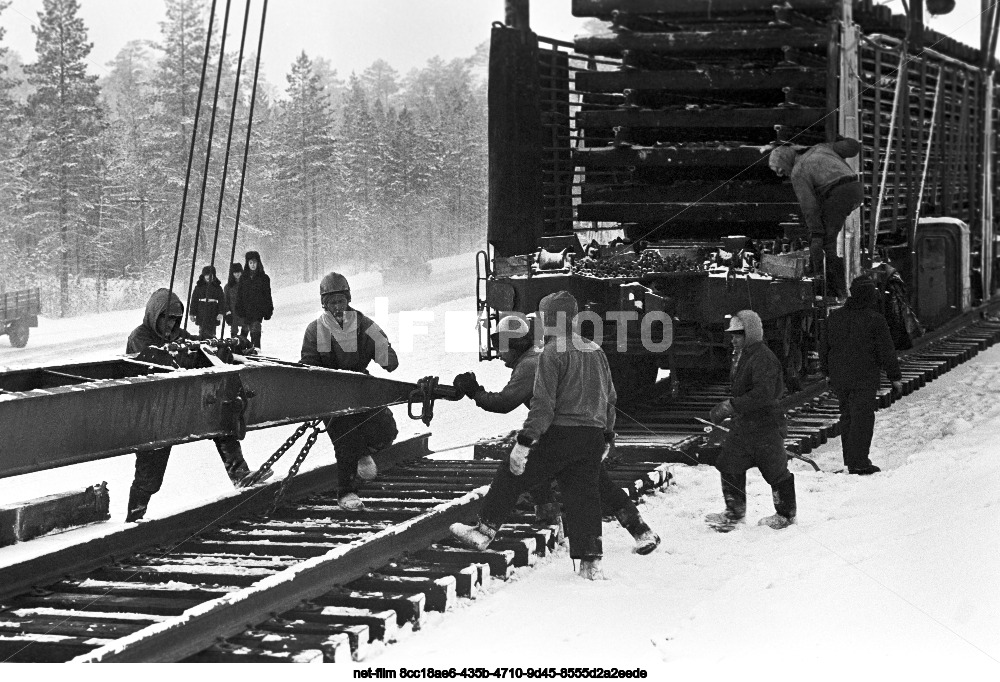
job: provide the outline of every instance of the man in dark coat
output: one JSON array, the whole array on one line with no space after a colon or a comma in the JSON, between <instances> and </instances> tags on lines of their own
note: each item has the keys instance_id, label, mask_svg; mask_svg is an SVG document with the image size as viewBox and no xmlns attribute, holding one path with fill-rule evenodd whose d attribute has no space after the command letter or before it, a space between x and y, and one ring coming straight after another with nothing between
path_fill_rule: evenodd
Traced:
<instances>
[{"instance_id":1,"label":"man in dark coat","mask_svg":"<svg viewBox=\"0 0 1000 682\"><path fill-rule=\"evenodd\" d=\"M726 511L708 516L709 523L730 524L741 522L746 514L746 470L756 467L771 487L776 514L762 519L759 524L779 529L794 523L797 510L793 474L788 470L784 439L787 434L786 419L777 402L784 392L783 369L779 360L764 342L762 321L756 312L744 309L732 317L727 332L732 335L733 355L731 374L732 384L732 397L715 406L710 413L711 420L718 425L731 416L731 427L716 465L720 472Z\"/></svg>"},{"instance_id":2,"label":"man in dark coat","mask_svg":"<svg viewBox=\"0 0 1000 682\"><path fill-rule=\"evenodd\" d=\"M462 393L473 399L479 407L489 412L504 414L509 413L521 405L529 408L540 351L535 344L533 325L518 315L509 315L499 321L495 344L500 350L500 357L512 371L509 383L499 392L487 392L478 382L473 371L455 376L453 386ZM660 543L660 537L652 531L643 519L636 506L622 488L611 480L602 461L599 471L599 481L602 516L614 516L635 540L634 552L643 555L651 553ZM551 483L547 481L530 491L536 506L536 517L543 521L558 523L561 516L558 503L552 498Z\"/></svg>"},{"instance_id":3,"label":"man in dark coat","mask_svg":"<svg viewBox=\"0 0 1000 682\"><path fill-rule=\"evenodd\" d=\"M172 342L192 339L191 335L181 328L184 308L178 296L164 287L153 292L147 303L143 322L133 330L128 339L126 354L137 354L152 346L160 346ZM161 488L171 448L163 447L136 452L135 475L130 491L126 521L131 522L140 520L145 515L150 499ZM243 456L239 440L234 436L224 436L213 440L233 485L240 488L243 481L251 472Z\"/></svg>"},{"instance_id":4,"label":"man in dark coat","mask_svg":"<svg viewBox=\"0 0 1000 682\"><path fill-rule=\"evenodd\" d=\"M351 294L348 281L341 273L331 272L321 280L320 289L323 312L318 319L309 324L304 334L300 363L368 374L367 367L373 360L389 373L398 367L398 359L385 334L375 322L350 306ZM377 474L377 467L371 455L391 445L398 433L394 418L387 406L372 410L327 418L326 423L327 432L334 446L338 472L338 505L345 510L357 512L365 506L357 493L360 488L360 480L373 480Z\"/></svg>"},{"instance_id":5,"label":"man in dark coat","mask_svg":"<svg viewBox=\"0 0 1000 682\"><path fill-rule=\"evenodd\" d=\"M559 483L564 503L571 558L580 560L579 576L589 580L605 579L601 564L603 553L601 506L599 479L600 463L613 445L617 398L606 356L599 345L580 336L573 326L579 305L569 292L559 291L544 297L538 305L546 341L538 360L529 412L514 447L496 473L479 514L479 522L474 526L458 523L452 524L450 531L462 544L480 550L488 546L512 511L520 494L554 477Z\"/></svg>"},{"instance_id":6,"label":"man in dark coat","mask_svg":"<svg viewBox=\"0 0 1000 682\"><path fill-rule=\"evenodd\" d=\"M823 143L812 146L799 153L799 148L781 145L772 151L769 160L770 168L780 177L790 177L794 191L799 202L803 219L811 234L810 253L814 276L822 275L824 255L831 294L840 298L846 295L844 263L837 253L837 236L844 226L847 217L862 204L864 199L863 187L846 159L859 155L861 143L853 138L844 138L832 143Z\"/></svg>"},{"instance_id":7,"label":"man in dark coat","mask_svg":"<svg viewBox=\"0 0 1000 682\"><path fill-rule=\"evenodd\" d=\"M245 257L245 265L237 295L236 314L243 319L249 330L251 340L255 348L261 348L261 329L263 320L269 320L273 313L273 305L269 278L265 271L258 252L254 251L247 251Z\"/></svg>"},{"instance_id":8,"label":"man in dark coat","mask_svg":"<svg viewBox=\"0 0 1000 682\"><path fill-rule=\"evenodd\" d=\"M203 268L201 276L192 293L193 318L199 329L199 339L205 340L215 338L217 328L222 322L225 311L225 296L220 281L217 277L215 268L210 264Z\"/></svg>"},{"instance_id":9,"label":"man in dark coat","mask_svg":"<svg viewBox=\"0 0 1000 682\"><path fill-rule=\"evenodd\" d=\"M240 280L243 272L243 267L241 263L236 262L231 264L229 277L224 289L225 305L226 305L225 322L231 327L231 337L235 338L238 336L244 339L248 338L249 330L242 317L236 314L236 306Z\"/></svg>"},{"instance_id":10,"label":"man in dark coat","mask_svg":"<svg viewBox=\"0 0 1000 682\"><path fill-rule=\"evenodd\" d=\"M820 345L820 364L839 400L840 422L844 462L850 474L867 475L879 472L880 468L871 463L869 456L874 426L877 394L881 370L885 371L897 395L902 395L902 377L890 331L886 320L878 313L877 290L873 281L867 276L861 276L852 283L850 297L845 306L830 313Z\"/></svg>"}]
</instances>

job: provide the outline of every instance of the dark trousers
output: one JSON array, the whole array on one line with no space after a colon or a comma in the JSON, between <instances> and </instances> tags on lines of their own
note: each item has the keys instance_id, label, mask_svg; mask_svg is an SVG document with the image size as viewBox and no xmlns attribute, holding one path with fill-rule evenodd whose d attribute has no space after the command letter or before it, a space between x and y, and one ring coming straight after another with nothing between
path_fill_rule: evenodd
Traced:
<instances>
[{"instance_id":1,"label":"dark trousers","mask_svg":"<svg viewBox=\"0 0 1000 682\"><path fill-rule=\"evenodd\" d=\"M821 201L821 214L823 225L823 233L811 235L810 253L814 276L823 272L823 258L825 254L827 277L830 294L840 297L847 296L847 290L843 259L837 255L837 235L843 228L847 217L864 202L863 186L858 182L852 182L834 187Z\"/></svg>"},{"instance_id":2,"label":"dark trousers","mask_svg":"<svg viewBox=\"0 0 1000 682\"><path fill-rule=\"evenodd\" d=\"M211 324L199 325L199 339L202 340L214 339L216 335L217 326L214 322Z\"/></svg>"},{"instance_id":3,"label":"dark trousers","mask_svg":"<svg viewBox=\"0 0 1000 682\"><path fill-rule=\"evenodd\" d=\"M834 389L839 401L840 423L844 464L850 468L861 468L871 465L869 454L874 430L877 388L835 388Z\"/></svg>"},{"instance_id":4,"label":"dark trousers","mask_svg":"<svg viewBox=\"0 0 1000 682\"><path fill-rule=\"evenodd\" d=\"M777 491L791 485L792 475L787 466L787 456L784 446L784 437L787 432L786 420L782 414L757 422L739 419L734 420L730 432L727 436L716 464L721 476L723 493L727 508L733 516L743 518L746 510L746 471L756 466L775 494L776 510L786 516L795 516L794 497L790 510L784 506L779 510Z\"/></svg>"},{"instance_id":5,"label":"dark trousers","mask_svg":"<svg viewBox=\"0 0 1000 682\"><path fill-rule=\"evenodd\" d=\"M598 478L601 512L603 517L616 516L620 510L630 511L637 510L633 502L621 487L613 482L602 461L599 467ZM551 482L547 481L531 488L532 499L537 506L555 501L554 491L552 489Z\"/></svg>"},{"instance_id":6,"label":"dark trousers","mask_svg":"<svg viewBox=\"0 0 1000 682\"><path fill-rule=\"evenodd\" d=\"M233 316L232 321L230 324L232 338L240 337L245 339L248 338L250 332L249 327L242 319Z\"/></svg>"},{"instance_id":7,"label":"dark trousers","mask_svg":"<svg viewBox=\"0 0 1000 682\"><path fill-rule=\"evenodd\" d=\"M142 518L152 496L160 490L171 451L170 447L136 452L134 480L131 486L128 512L129 520ZM214 440L216 448L232 482L237 483L250 473L249 468L243 456L239 440L234 436L224 436Z\"/></svg>"},{"instance_id":8,"label":"dark trousers","mask_svg":"<svg viewBox=\"0 0 1000 682\"><path fill-rule=\"evenodd\" d=\"M262 321L260 320L253 320L246 323L249 330L250 339L254 347L260 349L261 345Z\"/></svg>"},{"instance_id":9,"label":"dark trousers","mask_svg":"<svg viewBox=\"0 0 1000 682\"><path fill-rule=\"evenodd\" d=\"M497 529L505 522L514 508L519 495L537 485L555 478L560 486L565 513L566 533L569 540L571 557L577 559L603 556L601 498L599 484L601 455L605 446L603 428L551 426L531 450L523 475L515 476L509 470L509 456L505 457L494 477L480 513L480 521Z\"/></svg>"},{"instance_id":10,"label":"dark trousers","mask_svg":"<svg viewBox=\"0 0 1000 682\"><path fill-rule=\"evenodd\" d=\"M391 411L387 407L369 411L332 417L326 420L327 432L334 446L338 473L338 497L359 491L360 482L357 476L357 463L363 456L373 454L389 446L399 433Z\"/></svg>"}]
</instances>

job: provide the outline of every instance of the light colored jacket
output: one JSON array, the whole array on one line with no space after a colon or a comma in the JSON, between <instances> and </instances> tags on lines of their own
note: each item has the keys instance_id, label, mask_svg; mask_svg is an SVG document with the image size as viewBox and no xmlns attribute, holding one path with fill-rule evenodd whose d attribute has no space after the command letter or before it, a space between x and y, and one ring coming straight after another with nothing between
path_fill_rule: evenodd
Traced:
<instances>
[{"instance_id":1,"label":"light colored jacket","mask_svg":"<svg viewBox=\"0 0 1000 682\"><path fill-rule=\"evenodd\" d=\"M855 176L854 172L844 159L858 155L861 145L856 139L846 139L831 143L817 144L798 156L791 173L791 182L802 211L804 221L812 233L822 233L824 229L822 221L822 199L827 189L845 177Z\"/></svg>"}]
</instances>

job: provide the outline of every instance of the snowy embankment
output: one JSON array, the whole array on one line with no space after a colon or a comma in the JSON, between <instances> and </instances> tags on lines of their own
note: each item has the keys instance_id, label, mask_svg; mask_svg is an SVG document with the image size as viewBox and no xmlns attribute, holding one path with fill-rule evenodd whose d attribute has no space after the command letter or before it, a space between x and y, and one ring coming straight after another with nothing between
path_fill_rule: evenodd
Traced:
<instances>
[{"instance_id":1,"label":"snowy embankment","mask_svg":"<svg viewBox=\"0 0 1000 682\"><path fill-rule=\"evenodd\" d=\"M645 558L630 553L631 540L617 524L605 524L605 567L611 581L589 585L574 576L568 554L561 552L532 571L529 578L512 582L409 640L389 648L371 664L388 667L427 664L639 667L684 676L674 679L719 679L731 673L739 679L843 679L844 672L862 679L934 679L996 679L1000 671L1000 469L996 437L1000 430L1000 348L993 348L878 415L872 460L887 471L869 478L827 473L842 466L839 438L813 452L824 472L816 474L798 462L793 463L799 502L798 525L780 532L752 524L772 512L769 488L754 469L748 477L748 525L728 534L717 534L703 525L703 515L722 508L718 473L709 467L674 466L675 485L649 499L639 509L664 540L660 550Z\"/></svg>"}]
</instances>

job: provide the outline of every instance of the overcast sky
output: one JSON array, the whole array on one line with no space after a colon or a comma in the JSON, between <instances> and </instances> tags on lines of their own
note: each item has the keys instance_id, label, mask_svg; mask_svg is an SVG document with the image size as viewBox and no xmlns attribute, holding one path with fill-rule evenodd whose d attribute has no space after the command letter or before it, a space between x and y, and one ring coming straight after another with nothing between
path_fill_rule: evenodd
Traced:
<instances>
[{"instance_id":1,"label":"overcast sky","mask_svg":"<svg viewBox=\"0 0 1000 682\"><path fill-rule=\"evenodd\" d=\"M269 81L283 90L286 74L297 55L304 50L311 57L326 57L341 76L362 71L378 58L384 59L403 75L436 55L446 60L471 56L477 45L488 40L492 21L503 21L503 0L270 0L263 49L263 67ZM163 0L80 0L80 13L93 44L90 71L101 76L107 74L107 65L127 41L138 39L160 41L160 23L165 17ZM30 28L37 23L43 0L14 0L0 16L6 32L2 44L18 52L25 63L35 61L35 39ZM570 0L535 0L532 6L532 26L539 34L570 40L583 23L570 15ZM238 50L245 4L242 0L234 0L226 52ZM255 51L262 0L252 0L248 50ZM218 0L216 24L221 26L225 5L224 0Z\"/></svg>"},{"instance_id":2,"label":"overcast sky","mask_svg":"<svg viewBox=\"0 0 1000 682\"><path fill-rule=\"evenodd\" d=\"M265 76L281 90L293 59L303 50L311 57L326 57L342 77L363 70L378 58L384 59L402 74L436 56L448 59L471 56L478 44L488 40L491 22L503 20L504 0L270 0L263 51ZM94 47L91 56L90 72L105 76L108 64L129 39L160 40L159 23L165 17L163 0L80 0L81 14ZM6 34L2 44L16 50L26 64L35 60L35 40L30 28L37 23L43 0L14 0L0 16ZM571 17L569 0L533 0L531 7L531 27L541 35L568 40L581 31L583 21ZM980 0L958 0L956 10L940 20L930 19L935 29L978 47ZM237 51L244 9L243 0L234 0L227 51ZM262 0L253 0L248 38L249 50L255 49ZM225 1L217 1L217 25L221 25ZM896 13L901 13L901 0L889 2Z\"/></svg>"}]
</instances>

